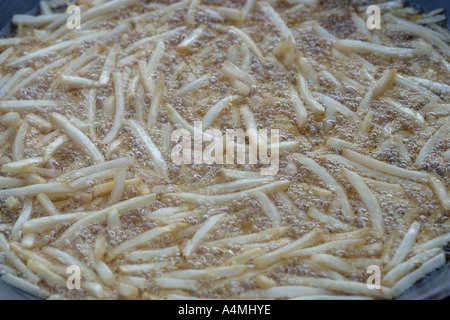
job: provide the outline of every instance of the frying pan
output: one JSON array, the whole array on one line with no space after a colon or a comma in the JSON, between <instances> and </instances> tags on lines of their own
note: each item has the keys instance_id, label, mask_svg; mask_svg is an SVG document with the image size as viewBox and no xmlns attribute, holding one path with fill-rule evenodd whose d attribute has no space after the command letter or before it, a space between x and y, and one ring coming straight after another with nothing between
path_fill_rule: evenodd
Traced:
<instances>
[{"instance_id":1,"label":"frying pan","mask_svg":"<svg viewBox=\"0 0 450 320\"><path fill-rule=\"evenodd\" d=\"M445 266L426 277L421 280L396 299L448 299L450 296L450 263L447 263ZM14 14L34 14L38 12L38 6L39 0L0 0L0 35L10 35L10 22ZM406 0L405 2L425 11L430 11L439 8L444 8L446 14L450 14L450 0ZM0 281L0 300L20 300L37 299L30 295L10 286L2 281ZM450 19L447 19L447 26L450 30Z\"/></svg>"}]
</instances>

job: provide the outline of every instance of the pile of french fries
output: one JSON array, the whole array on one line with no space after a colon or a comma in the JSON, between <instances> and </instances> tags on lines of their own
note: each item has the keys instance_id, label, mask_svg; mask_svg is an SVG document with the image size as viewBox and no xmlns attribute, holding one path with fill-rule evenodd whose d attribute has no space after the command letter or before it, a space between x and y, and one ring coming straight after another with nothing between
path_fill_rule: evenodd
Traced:
<instances>
[{"instance_id":1,"label":"pile of french fries","mask_svg":"<svg viewBox=\"0 0 450 320\"><path fill-rule=\"evenodd\" d=\"M450 241L449 199L450 123L450 33L438 25L444 18L439 9L425 14L394 0L379 4L383 17L382 30L369 30L366 25L366 7L356 0L338 5L316 0L177 1L85 0L76 2L81 11L81 29L67 28L66 0L41 0L39 16L15 15L16 37L0 39L0 279L41 299L391 299L400 295L418 281L446 263L444 248ZM195 135L194 121L202 121L202 135L209 129L279 129L280 168L274 176L261 176L259 164L174 164L171 160L173 130L182 128ZM377 266L381 273L377 289L368 284L368 267ZM80 289L69 286L69 266L80 269ZM263 144L267 142L256 133L248 138Z\"/></svg>"}]
</instances>

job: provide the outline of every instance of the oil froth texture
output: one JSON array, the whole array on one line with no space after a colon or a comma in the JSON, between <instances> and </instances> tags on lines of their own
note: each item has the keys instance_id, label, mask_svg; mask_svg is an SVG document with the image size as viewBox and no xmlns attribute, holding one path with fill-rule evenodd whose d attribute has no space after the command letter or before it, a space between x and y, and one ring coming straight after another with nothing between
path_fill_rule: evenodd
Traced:
<instances>
[{"instance_id":1,"label":"oil froth texture","mask_svg":"<svg viewBox=\"0 0 450 320\"><path fill-rule=\"evenodd\" d=\"M312 0L264 1L192 1L80 0L82 29L69 30L57 0L48 0L48 14L35 17L16 15L17 37L0 40L0 230L2 280L44 299L164 299L193 298L237 299L340 298L390 299L406 291L411 285L446 262L444 248L450 240L449 207L450 94L449 33L438 25L442 18L441 12L421 13L396 1L380 3L383 21L380 30L367 30L365 1L320 1ZM261 176L262 160L255 164L174 164L172 131L185 128L194 137L194 122L204 120L224 135L227 129L276 129L280 132L278 173L273 176ZM380 289L372 290L367 286L368 266L380 266ZM75 265L81 270L80 290L69 289L67 267ZM264 138L250 136L243 142L248 148L252 141L264 145ZM222 142L213 150L231 152Z\"/></svg>"}]
</instances>

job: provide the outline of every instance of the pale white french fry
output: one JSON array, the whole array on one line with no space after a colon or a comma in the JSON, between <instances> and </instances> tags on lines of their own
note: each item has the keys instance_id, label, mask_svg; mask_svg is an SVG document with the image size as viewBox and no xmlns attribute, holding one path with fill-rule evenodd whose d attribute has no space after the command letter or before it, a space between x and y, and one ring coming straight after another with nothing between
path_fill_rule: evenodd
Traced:
<instances>
[{"instance_id":1,"label":"pale white french fry","mask_svg":"<svg viewBox=\"0 0 450 320\"><path fill-rule=\"evenodd\" d=\"M194 251L200 243L200 242L204 236L214 228L216 224L220 222L224 217L226 213L222 213L222 214L215 215L211 217L200 227L192 238L187 242L185 247L183 248L182 252L184 256L188 257L194 253Z\"/></svg>"},{"instance_id":2,"label":"pale white french fry","mask_svg":"<svg viewBox=\"0 0 450 320\"><path fill-rule=\"evenodd\" d=\"M433 258L425 262L417 269L404 277L395 284L392 288L393 292L397 296L404 292L416 282L433 271L445 264L445 254L441 253Z\"/></svg>"},{"instance_id":3,"label":"pale white french fry","mask_svg":"<svg viewBox=\"0 0 450 320\"><path fill-rule=\"evenodd\" d=\"M107 255L107 260L110 261L123 252L136 247L141 246L154 239L166 233L172 232L184 227L186 225L178 223L177 223L163 227L157 227L149 230L141 234L136 237L126 241L109 251Z\"/></svg>"},{"instance_id":4,"label":"pale white french fry","mask_svg":"<svg viewBox=\"0 0 450 320\"><path fill-rule=\"evenodd\" d=\"M311 232L305 235L299 239L291 243L276 250L255 258L254 262L256 268L261 269L266 268L283 259L287 255L296 250L307 247L322 240L323 238L323 233L318 229L316 229Z\"/></svg>"}]
</instances>

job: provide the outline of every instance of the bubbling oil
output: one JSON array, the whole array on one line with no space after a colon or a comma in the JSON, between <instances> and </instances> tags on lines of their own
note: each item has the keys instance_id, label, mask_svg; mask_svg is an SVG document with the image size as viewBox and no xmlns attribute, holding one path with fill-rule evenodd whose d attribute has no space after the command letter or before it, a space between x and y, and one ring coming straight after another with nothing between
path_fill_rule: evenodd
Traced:
<instances>
[{"instance_id":1,"label":"bubbling oil","mask_svg":"<svg viewBox=\"0 0 450 320\"><path fill-rule=\"evenodd\" d=\"M299 141L296 152L307 154L330 173L344 189L355 212L354 217L345 217L337 204L337 199L318 196L317 187L324 193L335 191L322 180L294 161L291 151L280 153L280 170L274 179L290 181L290 185L284 192L293 204L294 211L275 195L268 195L280 214L281 225L290 227L278 242L274 239L260 244L265 253L271 252L294 240L317 228L322 229L327 240L339 233L336 228L309 218L307 214L309 208L316 208L358 229L371 226L371 216L363 202L342 173L344 165L319 155L324 154L341 155L341 150L325 146L329 137L350 141L356 151L397 167L436 174L448 187L450 176L450 163L434 160L450 147L450 138L440 141L420 169L394 146L375 153L380 144L394 135L400 135L409 155L416 156L431 136L444 123L442 118L434 116L425 129L379 100L373 101L371 108L373 119L367 132L360 132L361 123L355 123L339 114L331 122L325 123L323 117L308 113L307 124L299 129L289 91L296 83L296 65L279 68L274 62L262 61L252 54L248 72L257 81L251 96L241 98L233 111L225 110L211 125L220 130L245 128L237 108L245 105L249 107L259 128L280 130L282 141ZM242 42L236 35L213 26L218 23L226 25L226 20L218 20L201 6L194 26L184 32L164 39L165 53L153 77L155 81L161 76L165 78L164 103L169 104L190 124L201 120L212 105L227 95L238 94L219 71L227 57L227 49ZM361 71L362 66L358 59L343 61L332 54L333 43L301 25L308 21L315 21L338 38L366 40L351 20L352 5L343 0L323 1L316 8L306 6L297 12L289 11L290 6L283 1L272 5L292 31L297 50L311 61L314 70L319 76L318 90L336 100L355 113L364 95L373 85ZM147 280L147 286L139 288L139 297L145 292L156 298L165 298L171 291L160 290L154 279L173 271L221 266L229 259L245 251L245 246L236 245L226 248L203 245L211 241L264 231L274 226L256 200L249 196L221 205L201 201L198 206L205 214L182 219L190 226L201 226L210 216L225 211L226 217L202 241L196 252L188 258L179 253L168 257L155 258L154 262L167 262L165 269L155 269L139 275ZM420 221L422 225L419 241L448 232L447 212L443 211L433 191L428 185L399 179L394 182L403 188L404 193L394 193L369 183L382 208L386 235L381 239L371 233L365 235L366 244L386 241L392 251L399 247L399 240L388 243L393 235L401 239L409 227L407 218ZM252 171L258 171L258 165L176 165L171 162L170 153L164 152L163 157L168 166L168 178L156 174L154 165L140 139L136 138L124 122L117 136L121 141L108 160L131 156L134 160L126 178L140 178L148 189L162 186L171 192L187 192L230 181L219 172L221 168ZM121 214L119 228L109 229L105 221L84 228L60 248L90 267L94 267L91 255L98 235L106 235L106 253L124 242L162 224L144 216L159 208L183 205L183 200L166 197L166 192L159 191L153 205ZM60 101L60 108L38 110L37 114L48 120L52 110L87 122L86 91L55 85L59 73L48 72L16 95L16 100L51 99ZM450 73L441 71L442 65L432 58L424 56L388 58L371 53L356 53L378 68L372 78L379 78L384 70L395 68L402 74L420 76L444 83L450 83ZM169 14L155 14L145 21L138 21L127 33L106 42L93 41L79 48L76 54L81 55L96 44L104 51L116 43L123 49L148 35L139 28L152 22L157 33L184 25L185 7ZM183 294L204 298L235 298L259 287L253 276L226 280L199 280L200 286L195 290L184 290ZM283 38L256 6L239 26L267 56ZM307 259L291 258L260 271L276 281L277 285L294 285L292 277L301 276L328 278L331 271L314 268ZM104 111L107 98L115 94L111 80L107 87L98 87L94 127L97 140L86 133L104 155L108 146L102 142L111 129L115 116ZM68 141L46 165L68 173L95 164L76 144ZM61 213L102 210L108 198L88 199L62 195L52 201ZM394 86L385 93L409 108L419 111L431 100L426 95ZM155 249L177 246L183 248L196 231L185 236L167 234L144 245L141 249ZM32 126L25 138L24 158L41 156L43 133ZM147 2L119 11L111 21L101 24L97 28L110 30L119 25L123 19L147 12ZM34 251L53 244L70 225L62 224L50 231L36 234ZM158 124L147 131L159 149L164 143L163 123L170 122L168 111L161 107ZM380 258L379 252L361 252L354 248L342 247L331 253L340 258ZM193 45L188 54L176 50L177 45L198 26L204 26L205 32ZM133 77L138 77L137 60L147 60L153 52L144 51L128 65L116 68L123 73L131 69L125 88L126 95ZM379 31L377 35L383 45L401 47L409 39L405 35ZM179 88L209 72L213 75L199 87L183 96L176 95ZM38 284L54 294L60 294L70 298L86 298L85 293L56 288L43 280ZM106 57L102 53L83 77L96 81L101 73ZM121 265L130 263L128 251L107 264L119 277ZM203 6L224 6L239 9L242 3L236 1L203 0ZM0 202L1 222L11 224L19 214L8 209ZM126 186L121 199L125 201L143 193L140 187ZM136 105L127 95L125 119L137 117ZM341 87L332 85L321 76L323 70L340 77ZM348 280L364 282L366 274L362 267L348 276ZM39 42L20 45L21 53L32 52ZM47 216L45 210L36 203L32 218ZM57 53L43 57L41 67L60 58ZM108 288L105 298L121 298L116 290ZM172 77L181 61L187 65L177 78ZM154 96L146 93L144 97L146 113ZM127 57L127 52L119 50L117 61ZM0 69L4 74L15 71L4 65ZM65 182L59 176L46 180L50 182ZM242 53L234 63L239 66L244 62ZM446 104L450 101L447 93L439 96ZM253 261L248 261L248 270L256 270ZM212 48L206 56L200 53L205 48ZM91 185L108 182L96 179ZM173 1L159 1L163 6ZM11 150L2 150L8 156ZM27 63L18 67L33 66ZM85 193L93 193L90 187Z\"/></svg>"}]
</instances>

